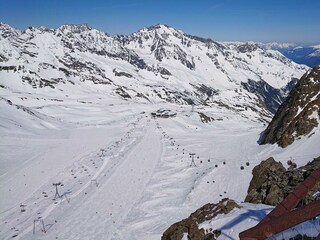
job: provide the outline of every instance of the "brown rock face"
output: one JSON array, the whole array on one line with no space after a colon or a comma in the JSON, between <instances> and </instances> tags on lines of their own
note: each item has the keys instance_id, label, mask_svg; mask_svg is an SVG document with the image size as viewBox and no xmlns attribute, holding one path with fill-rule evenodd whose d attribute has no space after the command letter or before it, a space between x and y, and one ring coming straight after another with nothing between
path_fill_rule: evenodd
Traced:
<instances>
[{"instance_id":1,"label":"brown rock face","mask_svg":"<svg viewBox=\"0 0 320 240\"><path fill-rule=\"evenodd\" d=\"M295 169L291 168L291 169L286 170L280 162L276 162L272 157L262 162L257 166L253 170L253 177L251 181L245 201L252 203L262 203L275 206L279 204L287 195L293 191L295 187L310 175L320 164L320 157L319 157L305 166ZM304 199L300 202L300 206L301 205L308 203L314 200L313 194L318 191L320 191L320 183L318 183Z\"/></svg>"},{"instance_id":2,"label":"brown rock face","mask_svg":"<svg viewBox=\"0 0 320 240\"><path fill-rule=\"evenodd\" d=\"M279 108L271 122L265 131L261 139L261 144L272 143L278 143L278 146L285 147L294 142L294 140L302 136L307 136L315 128L319 126L320 112L320 66L317 66L308 72L300 79L283 104Z\"/></svg>"},{"instance_id":3,"label":"brown rock face","mask_svg":"<svg viewBox=\"0 0 320 240\"><path fill-rule=\"evenodd\" d=\"M215 240L221 233L217 230L213 230L210 232L205 233L204 229L199 229L197 225L213 218L219 214L226 214L236 207L241 208L238 204L232 200L228 199L222 199L219 203L215 204L209 203L200 208L193 213L187 218L170 226L163 234L161 240L181 240L186 232L188 236L188 239L193 240Z\"/></svg>"}]
</instances>

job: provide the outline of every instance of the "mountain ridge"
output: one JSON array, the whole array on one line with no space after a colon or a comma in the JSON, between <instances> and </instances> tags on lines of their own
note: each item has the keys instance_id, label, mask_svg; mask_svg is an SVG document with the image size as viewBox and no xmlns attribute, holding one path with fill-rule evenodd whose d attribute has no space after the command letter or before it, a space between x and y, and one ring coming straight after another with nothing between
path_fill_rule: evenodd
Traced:
<instances>
[{"instance_id":1,"label":"mountain ridge","mask_svg":"<svg viewBox=\"0 0 320 240\"><path fill-rule=\"evenodd\" d=\"M17 90L22 89L30 93L40 88L52 88L51 94L55 96L56 88L67 95L71 92L80 92L89 86L95 92L103 90L113 96L117 96L126 100L141 102L167 102L181 104L200 104L224 106L236 112L251 112L255 119L261 121L267 121L286 95L287 90L308 68L302 65L295 64L278 52L271 50L264 50L254 43L232 44L225 44L212 40L190 35L164 24L160 24L142 29L130 35L120 35L112 36L92 28L86 24L67 24L54 29L28 27L25 31L19 31L2 22L0 26L1 42L0 55L2 71L0 73L2 79L15 79L10 81L2 81L4 87ZM265 89L274 89L275 97L269 97Z\"/></svg>"},{"instance_id":2,"label":"mountain ridge","mask_svg":"<svg viewBox=\"0 0 320 240\"><path fill-rule=\"evenodd\" d=\"M302 76L287 98L279 108L263 135L261 141L262 144L269 143L278 143L279 146L286 147L291 144L296 140L307 135L311 136L316 128L319 126L320 118L320 75L320 65L310 70Z\"/></svg>"}]
</instances>

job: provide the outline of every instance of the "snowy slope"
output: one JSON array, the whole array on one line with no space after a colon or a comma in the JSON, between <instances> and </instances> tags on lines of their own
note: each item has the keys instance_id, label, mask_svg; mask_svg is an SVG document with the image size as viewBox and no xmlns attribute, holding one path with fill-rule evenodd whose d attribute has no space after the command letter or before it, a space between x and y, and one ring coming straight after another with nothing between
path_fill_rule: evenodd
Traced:
<instances>
[{"instance_id":1,"label":"snowy slope","mask_svg":"<svg viewBox=\"0 0 320 240\"><path fill-rule=\"evenodd\" d=\"M1 142L1 195L6 197L1 200L0 233L3 239L9 239L15 235L17 239L97 239L159 239L165 229L173 223L188 216L191 212L208 202L217 202L226 196L241 202L244 198L251 178L252 167L271 155L284 163L293 156L299 166L320 154L317 147L320 136L319 130L310 138L298 140L284 150L274 145L260 146L256 143L264 126L222 109L218 111L207 107L193 109L172 104L168 107L177 113L177 117L165 119L152 119L149 113L166 105L152 105L130 104L126 102L115 102L109 105L103 104L89 107L73 104L62 106L47 106L47 112L56 112L54 118L61 121L53 122L51 118L42 116L46 122L51 123L50 127L41 127L30 126L31 130L19 126L20 132L3 132ZM204 112L211 116L224 118L207 124L202 123L198 112ZM58 190L65 197L61 199L54 199L55 190L51 183L60 181L65 185ZM33 232L33 220L42 217L46 225L46 233L41 232L41 225L37 224L35 236ZM190 167L191 161L188 154L192 152L196 153L196 167ZM28 117L17 115L16 122L23 121ZM20 203L26 205L26 212L21 212ZM12 111L17 112L15 108L7 108L8 112ZM249 160L250 167L244 165ZM244 166L246 170L240 170L240 166ZM36 122L41 120L32 119Z\"/></svg>"}]
</instances>

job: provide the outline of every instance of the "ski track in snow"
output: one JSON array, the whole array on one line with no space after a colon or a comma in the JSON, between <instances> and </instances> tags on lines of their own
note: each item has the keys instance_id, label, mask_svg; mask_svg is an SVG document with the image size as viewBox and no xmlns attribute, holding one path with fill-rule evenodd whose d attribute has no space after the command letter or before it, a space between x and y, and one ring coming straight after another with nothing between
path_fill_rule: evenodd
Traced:
<instances>
[{"instance_id":1,"label":"ski track in snow","mask_svg":"<svg viewBox=\"0 0 320 240\"><path fill-rule=\"evenodd\" d=\"M13 196L28 196L23 200L18 201L26 205L26 211L22 212L18 204L7 204L1 207L0 222L0 235L2 239L88 239L143 239L147 240L160 239L162 234L171 224L189 216L191 212L209 202L217 202L223 198L228 197L243 202L250 180L253 167L271 155L277 157L284 163L290 156L297 157L297 164L303 164L319 154L316 149L300 160L297 154L311 149L317 142L315 138L299 141L285 151L272 145L261 146L257 145L257 138L262 128L258 125L243 124L235 128L237 120L229 120L229 123L217 123L207 126L199 123L195 115L181 110L179 117L168 119L151 119L148 114L134 114L119 121L113 120L107 128L101 127L101 133L110 133L110 136L101 139L98 145L93 144L87 148L75 145L77 151L70 151L69 156L60 172L50 175L49 179L32 192L20 187L14 180L27 169L32 168L43 156L43 152L32 155L26 163L18 167L14 167L15 175L10 171L1 177L12 187L16 186L18 192L22 190L27 193ZM223 233L229 236L237 236L237 229L242 229L247 225L253 226L256 221L240 223ZM62 181L63 185L59 187L62 199L53 199L54 193L52 182ZM33 220L40 218L44 220L46 233L42 232L40 223L35 224L35 234L33 234ZM53 152L62 150L58 141L54 140L54 147L45 156ZM196 167L190 165L191 161L189 153L195 152ZM84 131L86 124L79 124L75 131ZM89 129L85 134L97 135ZM258 207L257 214L267 207ZM5 193L9 190L3 186L1 192ZM307 148L303 141L311 141ZM57 162L54 166L59 167L61 163ZM244 164L250 161L250 167ZM244 170L240 170L240 166L245 166ZM66 147L73 148L72 144Z\"/></svg>"},{"instance_id":2,"label":"ski track in snow","mask_svg":"<svg viewBox=\"0 0 320 240\"><path fill-rule=\"evenodd\" d=\"M136 143L137 137L129 137L131 132L128 132L128 143L125 145L122 144L122 139L114 145L122 147L112 155L103 157L103 163L95 173L86 183L82 183L82 187L73 193L68 195L64 198L58 199L46 207L42 206L37 210L41 211L41 217L44 221L59 207L69 201L71 205L79 195L84 193L89 186L97 184L98 185L96 190L101 194L105 192L113 193L107 196L106 202L103 203L110 207L115 203L123 202L122 206L128 208L131 202L134 203L133 199L142 192L147 181L152 176L155 165L160 157L162 149L159 133L152 131L154 128L143 126L143 131L139 133L139 143ZM32 224L24 229L19 228L19 234L14 238L19 239L24 239L33 231L33 221ZM122 192L126 188L132 191L127 191L127 195L123 195L122 201L118 199ZM15 207L7 212L8 216L12 212L18 212L20 207ZM117 166L110 167L112 161L118 161ZM115 206L113 210L119 217L120 214ZM41 228L40 224L36 224L37 231ZM150 145L147 152L145 148L145 145ZM6 220L0 224L8 224ZM23 203L31 204L28 200ZM102 178L104 173L107 178ZM125 214L121 218L125 219ZM36 216L33 220L40 217ZM142 176L137 179L136 180L137 176ZM102 201L104 198L98 198ZM13 230L18 229L15 226ZM115 167L112 171L108 171ZM63 184L65 185L69 183L68 182ZM82 163L76 163L77 165ZM46 235L48 238L49 234ZM21 227L25 225L24 223Z\"/></svg>"}]
</instances>

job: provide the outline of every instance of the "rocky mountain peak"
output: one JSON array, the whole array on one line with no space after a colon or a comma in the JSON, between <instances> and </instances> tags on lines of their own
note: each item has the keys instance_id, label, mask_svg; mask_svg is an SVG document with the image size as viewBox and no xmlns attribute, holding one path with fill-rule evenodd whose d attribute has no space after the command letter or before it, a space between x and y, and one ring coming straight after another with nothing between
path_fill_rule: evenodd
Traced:
<instances>
[{"instance_id":1,"label":"rocky mountain peak","mask_svg":"<svg viewBox=\"0 0 320 240\"><path fill-rule=\"evenodd\" d=\"M0 23L0 36L3 38L17 37L21 32L18 30L5 23L1 22Z\"/></svg>"},{"instance_id":2,"label":"rocky mountain peak","mask_svg":"<svg viewBox=\"0 0 320 240\"><path fill-rule=\"evenodd\" d=\"M66 24L61 26L56 30L59 32L66 34L71 33L75 33L80 34L80 33L92 30L92 28L87 24Z\"/></svg>"},{"instance_id":3,"label":"rocky mountain peak","mask_svg":"<svg viewBox=\"0 0 320 240\"><path fill-rule=\"evenodd\" d=\"M139 34L148 33L160 35L167 34L183 34L183 32L172 27L168 25L164 24L158 24L148 27L146 27L142 29L137 32Z\"/></svg>"},{"instance_id":4,"label":"rocky mountain peak","mask_svg":"<svg viewBox=\"0 0 320 240\"><path fill-rule=\"evenodd\" d=\"M43 26L38 27L34 27L30 26L21 34L26 34L32 36L30 35L41 34L47 32L53 33L55 31L52 29L50 29Z\"/></svg>"},{"instance_id":5,"label":"rocky mountain peak","mask_svg":"<svg viewBox=\"0 0 320 240\"><path fill-rule=\"evenodd\" d=\"M188 68L193 70L195 68L195 64L191 55L185 48L191 46L191 39L185 34L181 31L173 28L167 25L161 24L157 24L157 25L142 29L134 33L127 37L122 38L122 42L127 46L133 50L137 50L144 49L154 56L156 60L161 62L165 59L173 59L178 61Z\"/></svg>"},{"instance_id":6,"label":"rocky mountain peak","mask_svg":"<svg viewBox=\"0 0 320 240\"><path fill-rule=\"evenodd\" d=\"M172 27L166 24L155 24L157 25L150 26L146 28L145 29L149 31L158 30L156 29L160 30L158 29L167 30L173 29Z\"/></svg>"},{"instance_id":7,"label":"rocky mountain peak","mask_svg":"<svg viewBox=\"0 0 320 240\"><path fill-rule=\"evenodd\" d=\"M243 44L242 44L238 46L237 45L237 50L242 53L251 52L256 51L259 47L257 43L253 43L247 42Z\"/></svg>"},{"instance_id":8,"label":"rocky mountain peak","mask_svg":"<svg viewBox=\"0 0 320 240\"><path fill-rule=\"evenodd\" d=\"M278 110L273 119L262 136L262 143L278 143L278 146L285 147L293 143L295 139L308 135L310 136L315 129L319 126L320 118L320 66L317 66L305 73L290 93L288 97Z\"/></svg>"},{"instance_id":9,"label":"rocky mountain peak","mask_svg":"<svg viewBox=\"0 0 320 240\"><path fill-rule=\"evenodd\" d=\"M65 46L71 49L77 49L82 52L88 51L100 55L112 55L114 56L123 52L121 45L117 40L111 37L106 33L92 28L86 24L81 24L77 25L63 25L55 30L55 35L60 38Z\"/></svg>"},{"instance_id":10,"label":"rocky mountain peak","mask_svg":"<svg viewBox=\"0 0 320 240\"><path fill-rule=\"evenodd\" d=\"M154 44L159 44L156 42L161 42L161 46L165 45L169 46L173 44L174 41L175 43L175 38L182 39L184 35L184 33L169 26L164 24L159 24L152 26L143 28L127 37L130 42L138 42L140 45L144 43L145 44L149 45Z\"/></svg>"}]
</instances>

